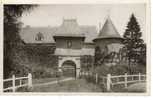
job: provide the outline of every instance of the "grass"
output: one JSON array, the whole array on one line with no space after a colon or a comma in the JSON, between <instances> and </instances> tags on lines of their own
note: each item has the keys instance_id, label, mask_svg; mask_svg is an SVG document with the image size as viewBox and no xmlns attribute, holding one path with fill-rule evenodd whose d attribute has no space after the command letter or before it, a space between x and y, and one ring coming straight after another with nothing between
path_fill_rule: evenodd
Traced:
<instances>
[{"instance_id":1,"label":"grass","mask_svg":"<svg viewBox=\"0 0 153 100\"><path fill-rule=\"evenodd\" d=\"M112 89L112 92L122 92L135 93L139 93L147 91L146 90L146 84L144 83L131 83L131 85L130 83L126 89L124 86L124 84L120 85L122 84L118 85L114 85Z\"/></svg>"},{"instance_id":2,"label":"grass","mask_svg":"<svg viewBox=\"0 0 153 100\"><path fill-rule=\"evenodd\" d=\"M76 79L78 80L74 80L63 82L59 84L55 84L44 86L35 87L33 88L33 92L100 92L102 91L101 88L96 85L92 84L93 83L88 83L86 80L82 79Z\"/></svg>"},{"instance_id":3,"label":"grass","mask_svg":"<svg viewBox=\"0 0 153 100\"><path fill-rule=\"evenodd\" d=\"M130 85L127 89L128 92L146 92L146 83L137 83Z\"/></svg>"}]
</instances>

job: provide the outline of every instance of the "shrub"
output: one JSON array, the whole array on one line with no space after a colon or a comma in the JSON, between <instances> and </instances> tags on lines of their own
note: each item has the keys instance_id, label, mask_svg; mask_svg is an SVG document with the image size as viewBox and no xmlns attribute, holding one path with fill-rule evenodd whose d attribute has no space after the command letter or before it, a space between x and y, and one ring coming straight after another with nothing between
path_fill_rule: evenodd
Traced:
<instances>
[{"instance_id":1,"label":"shrub","mask_svg":"<svg viewBox=\"0 0 153 100\"><path fill-rule=\"evenodd\" d=\"M82 70L88 71L93 67L94 61L94 57L89 55L85 55L81 57L81 64Z\"/></svg>"},{"instance_id":2,"label":"shrub","mask_svg":"<svg viewBox=\"0 0 153 100\"><path fill-rule=\"evenodd\" d=\"M141 73L145 74L146 72L146 67L143 65L138 64L134 66L129 67L127 64L118 64L114 66L110 66L110 67L105 65L97 66L94 71L95 72L99 74L99 75L106 76L107 74L116 75L121 75L126 73L131 74L136 74Z\"/></svg>"},{"instance_id":3,"label":"shrub","mask_svg":"<svg viewBox=\"0 0 153 100\"><path fill-rule=\"evenodd\" d=\"M29 88L28 87L28 86L24 87L21 87L17 89L16 88L16 92L31 92L33 90Z\"/></svg>"},{"instance_id":4,"label":"shrub","mask_svg":"<svg viewBox=\"0 0 153 100\"><path fill-rule=\"evenodd\" d=\"M6 59L4 63L4 78L10 78L14 74L18 77L20 77L27 76L29 72L32 72L34 78L49 77L53 77L53 73L55 70L58 64L58 57L55 55L53 55L54 51L55 48L53 46L49 46L45 45L46 46L40 45L30 45L30 47L27 43L26 45L17 47L16 48L12 50L11 55L9 57L10 60ZM5 58L7 58L6 56ZM51 74L52 72L52 76ZM12 62L9 62L10 61Z\"/></svg>"},{"instance_id":5,"label":"shrub","mask_svg":"<svg viewBox=\"0 0 153 100\"><path fill-rule=\"evenodd\" d=\"M104 65L100 65L102 66L97 66L95 70L95 73L98 73L99 75L106 76L109 72L109 67Z\"/></svg>"},{"instance_id":6,"label":"shrub","mask_svg":"<svg viewBox=\"0 0 153 100\"><path fill-rule=\"evenodd\" d=\"M86 79L88 82L95 83L95 78L92 76L86 76Z\"/></svg>"},{"instance_id":7,"label":"shrub","mask_svg":"<svg viewBox=\"0 0 153 100\"><path fill-rule=\"evenodd\" d=\"M120 64L118 64L114 66L109 67L111 68L109 69L111 74L114 75L121 75L126 73L130 73L128 71L128 65Z\"/></svg>"},{"instance_id":8,"label":"shrub","mask_svg":"<svg viewBox=\"0 0 153 100\"><path fill-rule=\"evenodd\" d=\"M14 74L18 77L22 77L28 74L29 71L30 73L30 66L29 68L28 63L30 63L28 58L27 57L27 56L24 50L24 46L19 46L15 48L13 50L12 48L11 55L10 54L9 59L5 59L4 64L4 78L8 78L12 77L13 73Z\"/></svg>"},{"instance_id":9,"label":"shrub","mask_svg":"<svg viewBox=\"0 0 153 100\"><path fill-rule=\"evenodd\" d=\"M56 72L55 74L56 70L56 69L44 67L36 67L38 68L33 68L32 71L33 78L38 78L36 79L41 78L47 78L56 77Z\"/></svg>"}]
</instances>

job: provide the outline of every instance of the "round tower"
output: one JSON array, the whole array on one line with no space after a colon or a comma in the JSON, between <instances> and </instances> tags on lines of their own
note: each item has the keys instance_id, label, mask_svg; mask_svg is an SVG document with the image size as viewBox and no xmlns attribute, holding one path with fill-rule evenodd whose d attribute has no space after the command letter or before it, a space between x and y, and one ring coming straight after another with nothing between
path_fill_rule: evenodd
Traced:
<instances>
[{"instance_id":1,"label":"round tower","mask_svg":"<svg viewBox=\"0 0 153 100\"><path fill-rule=\"evenodd\" d=\"M122 40L123 40L120 35L117 31L115 27L110 18L111 17L108 17L99 33L98 37L93 40L93 43L94 41L96 48L97 46L101 48L101 51L106 50L106 47L108 51L107 51L108 53L113 51L116 52L118 51L121 46L122 48Z\"/></svg>"},{"instance_id":2,"label":"round tower","mask_svg":"<svg viewBox=\"0 0 153 100\"><path fill-rule=\"evenodd\" d=\"M107 64L109 66L115 65L119 62L121 61L120 52L120 51L123 46L122 42L123 40L120 35L117 31L110 18L108 17L104 24L104 25L100 31L98 37L93 40L93 41L95 44L95 48L100 48L101 52L101 53L103 56L100 61L102 61L102 63Z\"/></svg>"}]
</instances>

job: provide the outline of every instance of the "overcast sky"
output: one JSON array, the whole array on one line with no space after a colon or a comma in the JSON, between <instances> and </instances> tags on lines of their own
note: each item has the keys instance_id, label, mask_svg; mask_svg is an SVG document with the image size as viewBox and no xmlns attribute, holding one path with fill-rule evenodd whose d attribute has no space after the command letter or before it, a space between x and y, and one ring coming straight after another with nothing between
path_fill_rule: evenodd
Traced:
<instances>
[{"instance_id":1,"label":"overcast sky","mask_svg":"<svg viewBox=\"0 0 153 100\"><path fill-rule=\"evenodd\" d=\"M143 39L146 40L145 32L146 22L145 18L146 16L146 8L145 4L112 4L114 5L108 4L102 4L96 5L98 4L92 5L79 5L81 4L73 5L68 5L65 4L61 5L41 5L36 8L29 13L24 14L21 20L23 22L24 26L29 25L32 27L38 27L44 26L42 27L51 26L49 27L55 26L59 26L62 22L63 18L67 19L72 18L76 18L79 25L93 25L97 26L98 31L99 29L99 22L103 26L104 23L108 15L109 15L118 31L121 35L124 33L126 26L132 13L135 15L141 28L141 30L143 34Z\"/></svg>"}]
</instances>

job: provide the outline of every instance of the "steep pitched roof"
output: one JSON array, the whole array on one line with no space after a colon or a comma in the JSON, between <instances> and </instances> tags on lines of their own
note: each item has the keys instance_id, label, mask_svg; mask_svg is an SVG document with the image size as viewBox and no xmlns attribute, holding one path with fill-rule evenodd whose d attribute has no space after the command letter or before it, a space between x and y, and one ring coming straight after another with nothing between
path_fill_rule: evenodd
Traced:
<instances>
[{"instance_id":1,"label":"steep pitched roof","mask_svg":"<svg viewBox=\"0 0 153 100\"><path fill-rule=\"evenodd\" d=\"M77 37L81 36L79 37L84 37L85 35L86 39L85 37L85 42L92 42L93 39L96 38L97 34L96 26L78 25L80 24L78 24L76 19L64 19L63 22L60 27L58 27L55 33L55 36L70 36Z\"/></svg>"},{"instance_id":2,"label":"steep pitched roof","mask_svg":"<svg viewBox=\"0 0 153 100\"><path fill-rule=\"evenodd\" d=\"M20 34L21 37L25 43L54 43L53 37L52 37L55 32L57 28L58 27L25 27L21 29ZM39 32L43 34L44 38L42 41L38 41L37 42L36 37Z\"/></svg>"},{"instance_id":3,"label":"steep pitched roof","mask_svg":"<svg viewBox=\"0 0 153 100\"><path fill-rule=\"evenodd\" d=\"M77 19L64 19L63 22L60 27L58 27L55 33L54 37L84 37L84 34L82 33L80 28L76 20Z\"/></svg>"},{"instance_id":4,"label":"steep pitched roof","mask_svg":"<svg viewBox=\"0 0 153 100\"><path fill-rule=\"evenodd\" d=\"M78 24L76 20L74 19L65 19L61 25L56 27L28 27L22 28L21 32L20 33L21 38L23 39L25 43L53 43L55 42L53 38L53 36L57 35L66 36L85 36L85 42L92 42L92 41L97 35L97 31L95 26L79 25ZM40 41L36 41L35 38L36 36L39 32L43 34L44 36L44 40Z\"/></svg>"},{"instance_id":5,"label":"steep pitched roof","mask_svg":"<svg viewBox=\"0 0 153 100\"><path fill-rule=\"evenodd\" d=\"M64 19L63 22L60 27L57 28L56 33L57 34L81 34L81 31L76 20L77 19Z\"/></svg>"},{"instance_id":6,"label":"steep pitched roof","mask_svg":"<svg viewBox=\"0 0 153 100\"><path fill-rule=\"evenodd\" d=\"M98 37L99 38L121 38L120 34L118 33L115 27L110 18L111 17L108 17L104 24L102 29L101 29L99 34Z\"/></svg>"}]
</instances>

